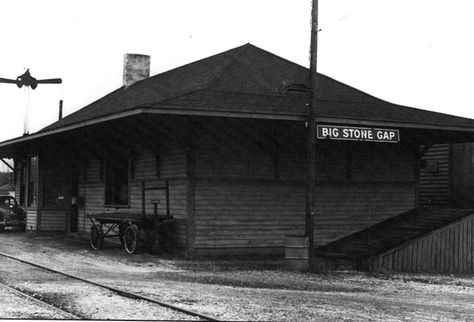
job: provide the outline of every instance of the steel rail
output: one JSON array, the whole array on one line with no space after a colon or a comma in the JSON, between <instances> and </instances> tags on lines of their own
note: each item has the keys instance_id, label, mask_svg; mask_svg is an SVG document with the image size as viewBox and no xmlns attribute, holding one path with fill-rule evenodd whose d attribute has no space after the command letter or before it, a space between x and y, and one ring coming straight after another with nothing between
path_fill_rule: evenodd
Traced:
<instances>
[{"instance_id":1,"label":"steel rail","mask_svg":"<svg viewBox=\"0 0 474 322\"><path fill-rule=\"evenodd\" d=\"M128 298L143 300L152 303L157 304L164 307L203 319L209 321L220 321L219 319L212 317L196 312L184 309L169 303L164 302L144 296L131 292L122 290L109 286L96 282L83 278L66 273L50 268L31 262L21 259L11 255L0 252L0 256L2 256L14 260L39 268L55 273L74 279L97 286L111 291Z\"/></svg>"},{"instance_id":2,"label":"steel rail","mask_svg":"<svg viewBox=\"0 0 474 322\"><path fill-rule=\"evenodd\" d=\"M0 282L0 287L6 288L9 291L27 299L37 303L43 306L46 306L56 311L58 311L63 314L65 314L68 319L76 319L80 320L84 319L83 317L79 316L47 302L30 295L26 292L22 291L3 282Z\"/></svg>"}]
</instances>

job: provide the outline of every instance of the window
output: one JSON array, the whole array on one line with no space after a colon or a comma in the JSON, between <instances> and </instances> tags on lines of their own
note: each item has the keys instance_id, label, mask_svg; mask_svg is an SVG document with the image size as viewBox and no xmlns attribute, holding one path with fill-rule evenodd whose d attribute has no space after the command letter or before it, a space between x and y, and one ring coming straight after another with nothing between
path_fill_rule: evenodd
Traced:
<instances>
[{"instance_id":1,"label":"window","mask_svg":"<svg viewBox=\"0 0 474 322\"><path fill-rule=\"evenodd\" d=\"M37 178L38 158L36 157L32 157L28 159L28 173L27 178L28 176L27 198L27 205L28 207L32 207L36 206L37 200L37 191L36 186Z\"/></svg>"},{"instance_id":2,"label":"window","mask_svg":"<svg viewBox=\"0 0 474 322\"><path fill-rule=\"evenodd\" d=\"M35 207L37 203L37 188L38 166L38 157L35 156L19 161L18 172L19 185L20 193L19 198L19 202L21 206L31 207Z\"/></svg>"},{"instance_id":3,"label":"window","mask_svg":"<svg viewBox=\"0 0 474 322\"><path fill-rule=\"evenodd\" d=\"M20 192L19 201L21 206L26 206L26 198L27 168L27 164L26 160L24 161L20 161L19 164L19 174L18 172L19 178Z\"/></svg>"},{"instance_id":4,"label":"window","mask_svg":"<svg viewBox=\"0 0 474 322\"><path fill-rule=\"evenodd\" d=\"M105 175L105 205L121 206L125 206L129 204L129 160L126 158L115 158L117 159L108 160L106 164Z\"/></svg>"}]
</instances>

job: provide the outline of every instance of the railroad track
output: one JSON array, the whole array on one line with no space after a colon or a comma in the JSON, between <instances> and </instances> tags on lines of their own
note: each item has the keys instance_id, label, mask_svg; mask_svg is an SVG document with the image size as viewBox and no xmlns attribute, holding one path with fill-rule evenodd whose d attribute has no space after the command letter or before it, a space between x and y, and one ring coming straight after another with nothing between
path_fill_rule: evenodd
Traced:
<instances>
[{"instance_id":1,"label":"railroad track","mask_svg":"<svg viewBox=\"0 0 474 322\"><path fill-rule=\"evenodd\" d=\"M182 308L172 304L161 301L135 293L123 290L73 275L47 267L7 254L0 252L0 256L15 261L38 268L42 270L85 283L110 291L122 297L137 300L144 301L150 303L178 312L206 321L220 321L217 319L210 316ZM79 314L70 312L58 306L43 300L42 299L16 287L13 287L4 282L0 281L1 285L8 288L13 292L23 295L23 296L54 309L60 311L71 319L89 319L89 317L84 317Z\"/></svg>"},{"instance_id":2,"label":"railroad track","mask_svg":"<svg viewBox=\"0 0 474 322\"><path fill-rule=\"evenodd\" d=\"M32 296L26 292L22 291L7 284L2 282L0 282L0 287L1 287L8 290L7 291L11 292L29 300L40 305L40 306L44 306L54 311L56 311L60 313L64 318L71 319L83 319L85 318L75 314L74 314L59 307L51 304L45 301L41 300L36 297Z\"/></svg>"}]
</instances>

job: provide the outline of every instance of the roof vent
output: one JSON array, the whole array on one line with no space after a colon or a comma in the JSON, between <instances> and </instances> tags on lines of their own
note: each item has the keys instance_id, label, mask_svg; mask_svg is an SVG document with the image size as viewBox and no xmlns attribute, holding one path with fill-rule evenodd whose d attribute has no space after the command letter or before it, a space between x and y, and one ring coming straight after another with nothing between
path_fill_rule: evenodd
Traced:
<instances>
[{"instance_id":1,"label":"roof vent","mask_svg":"<svg viewBox=\"0 0 474 322\"><path fill-rule=\"evenodd\" d=\"M308 91L308 86L304 85L306 84L296 83L294 83L287 86L283 89L283 92L290 93L307 93Z\"/></svg>"},{"instance_id":2,"label":"roof vent","mask_svg":"<svg viewBox=\"0 0 474 322\"><path fill-rule=\"evenodd\" d=\"M124 57L123 86L127 87L138 81L148 78L150 75L150 56L146 55L136 54L125 54Z\"/></svg>"}]
</instances>

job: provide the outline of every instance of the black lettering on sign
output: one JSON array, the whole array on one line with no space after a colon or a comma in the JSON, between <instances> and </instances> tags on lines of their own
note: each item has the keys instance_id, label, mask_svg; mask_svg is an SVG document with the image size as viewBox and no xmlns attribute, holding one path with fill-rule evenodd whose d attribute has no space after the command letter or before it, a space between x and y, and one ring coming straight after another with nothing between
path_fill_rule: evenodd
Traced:
<instances>
[{"instance_id":1,"label":"black lettering on sign","mask_svg":"<svg viewBox=\"0 0 474 322\"><path fill-rule=\"evenodd\" d=\"M317 139L343 140L358 141L381 142L394 143L398 143L400 139L399 130L395 129L364 128L362 127L334 126L330 125L317 125Z\"/></svg>"}]
</instances>

